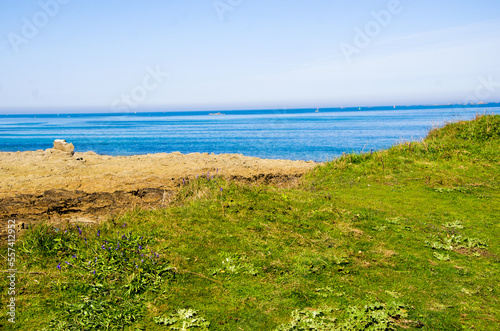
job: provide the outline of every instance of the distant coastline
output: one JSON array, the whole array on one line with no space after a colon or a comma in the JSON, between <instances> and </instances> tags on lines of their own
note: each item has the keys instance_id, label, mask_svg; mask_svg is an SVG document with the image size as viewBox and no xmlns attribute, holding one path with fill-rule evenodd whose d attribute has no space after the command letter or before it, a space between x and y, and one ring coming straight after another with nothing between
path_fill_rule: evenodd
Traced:
<instances>
[{"instance_id":1,"label":"distant coastline","mask_svg":"<svg viewBox=\"0 0 500 331\"><path fill-rule=\"evenodd\" d=\"M182 116L189 115L194 116L220 113L224 115L233 115L244 114L246 115L272 113L295 114L314 112L318 107L305 108L270 108L248 109L223 109L201 110L173 110L159 111L165 107L159 106L155 108L144 108L129 112L107 112L105 108L51 108L47 109L43 108L32 109L8 108L0 108L0 117L15 116L43 116L48 115L52 116L57 115L61 116L79 114L77 115L98 114L113 116L122 116L125 114L129 115L144 116L162 114L167 114L171 116ZM477 108L489 108L500 107L500 102L491 102L489 103L467 104L449 104L427 105L398 105L376 106L351 106L319 107L322 112L374 111L381 110L401 110L424 109Z\"/></svg>"}]
</instances>

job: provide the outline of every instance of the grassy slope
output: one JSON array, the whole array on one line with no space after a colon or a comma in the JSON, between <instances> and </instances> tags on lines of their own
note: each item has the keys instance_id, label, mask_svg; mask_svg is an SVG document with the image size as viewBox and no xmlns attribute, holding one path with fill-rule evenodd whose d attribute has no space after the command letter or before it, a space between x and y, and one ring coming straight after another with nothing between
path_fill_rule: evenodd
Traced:
<instances>
[{"instance_id":1,"label":"grassy slope","mask_svg":"<svg viewBox=\"0 0 500 331\"><path fill-rule=\"evenodd\" d=\"M346 155L316 169L298 187L291 189L237 184L218 179L201 178L186 185L171 208L154 211L135 211L100 226L100 237L96 228L83 228L81 236L76 228L69 228L67 233L47 227L30 230L17 244L18 275L17 320L15 327L6 322L5 305L0 314L0 324L6 329L31 330L46 329L83 329L81 325L114 325L119 329L168 330L183 323L180 314L202 329L225 330L273 330L281 325L282 330L352 330L376 327L380 329L421 327L425 330L455 330L459 329L496 330L500 328L499 275L500 267L499 226L500 202L500 116L481 116L474 121L454 123L432 131L424 141L399 144L387 150L359 155ZM178 310L191 308L198 313L190 318L192 312ZM139 262L143 251L150 260ZM3 290L2 303L9 299ZM130 258L124 262L121 252ZM291 328L294 317L297 325Z\"/></svg>"}]
</instances>

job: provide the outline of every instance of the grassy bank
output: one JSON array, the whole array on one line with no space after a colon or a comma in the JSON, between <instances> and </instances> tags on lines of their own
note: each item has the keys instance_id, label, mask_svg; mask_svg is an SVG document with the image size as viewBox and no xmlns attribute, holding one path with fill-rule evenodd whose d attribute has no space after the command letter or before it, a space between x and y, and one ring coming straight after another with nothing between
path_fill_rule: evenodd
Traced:
<instances>
[{"instance_id":1,"label":"grassy bank","mask_svg":"<svg viewBox=\"0 0 500 331\"><path fill-rule=\"evenodd\" d=\"M382 151L346 155L315 169L295 188L285 188L240 184L204 175L184 186L170 208L152 211L136 210L96 227L69 227L39 226L26 231L16 244L18 274L16 280L16 324L9 323L6 304L11 298L2 290L1 328L8 330L379 330L420 328L424 330L498 330L500 326L499 274L500 270L500 120L498 116L479 116L473 121L454 123L432 131L423 142L404 142ZM2 289L8 288L8 279L1 277ZM6 260L2 258L2 270L9 269Z\"/></svg>"}]
</instances>

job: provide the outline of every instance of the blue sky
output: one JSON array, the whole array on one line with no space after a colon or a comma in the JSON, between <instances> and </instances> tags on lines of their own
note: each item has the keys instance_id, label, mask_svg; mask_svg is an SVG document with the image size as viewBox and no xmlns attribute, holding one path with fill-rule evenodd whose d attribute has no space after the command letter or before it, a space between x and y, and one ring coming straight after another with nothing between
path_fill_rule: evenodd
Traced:
<instances>
[{"instance_id":1,"label":"blue sky","mask_svg":"<svg viewBox=\"0 0 500 331\"><path fill-rule=\"evenodd\" d=\"M401 0L368 1L302 0L193 0L187 1L137 0L1 0L0 5L0 112L29 111L33 112L95 110L106 112L113 111L156 109L161 110L285 108L428 104L500 101L500 2L496 0L459 1Z\"/></svg>"}]
</instances>

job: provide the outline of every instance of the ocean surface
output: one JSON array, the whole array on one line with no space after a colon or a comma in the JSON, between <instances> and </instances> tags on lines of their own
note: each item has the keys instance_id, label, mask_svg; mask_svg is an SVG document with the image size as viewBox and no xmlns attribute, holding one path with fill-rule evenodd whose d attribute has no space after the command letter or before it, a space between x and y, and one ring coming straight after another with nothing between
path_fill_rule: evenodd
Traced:
<instances>
[{"instance_id":1,"label":"ocean surface","mask_svg":"<svg viewBox=\"0 0 500 331\"><path fill-rule=\"evenodd\" d=\"M112 155L130 155L154 153L168 153L176 151L183 153L206 152L218 154L225 153L236 153L264 158L302 160L326 161L345 153L385 149L398 142L419 140L425 137L429 130L446 122L471 119L479 113L500 114L500 107L475 108L437 108L416 106L399 109L318 109L271 110L221 111L226 116L211 116L209 111L183 112L114 113L11 115L0 115L0 151L25 151L51 148L55 139L63 139L74 144L77 152L93 151L99 154Z\"/></svg>"}]
</instances>

